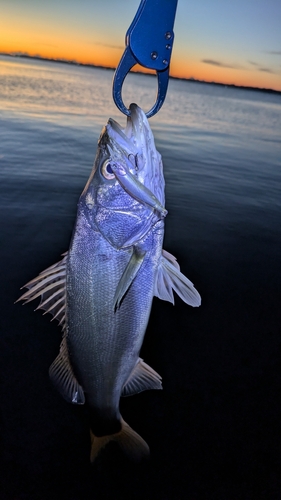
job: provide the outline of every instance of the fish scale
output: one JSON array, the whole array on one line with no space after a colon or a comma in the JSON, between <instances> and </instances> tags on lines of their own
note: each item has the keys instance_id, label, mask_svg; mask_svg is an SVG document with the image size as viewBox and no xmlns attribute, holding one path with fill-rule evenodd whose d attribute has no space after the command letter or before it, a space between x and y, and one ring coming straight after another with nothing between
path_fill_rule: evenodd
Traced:
<instances>
[{"instance_id":1,"label":"fish scale","mask_svg":"<svg viewBox=\"0 0 281 500\"><path fill-rule=\"evenodd\" d=\"M153 296L174 303L173 290L189 305L199 306L201 302L200 296L192 284L181 272L175 257L162 249L164 233L164 218L167 214L164 204L164 177L161 157L155 147L153 135L144 112L137 105L131 104L126 128L122 129L115 121L110 119L101 134L93 170L79 200L77 216L69 249L61 261L44 271L26 285L28 289L19 299L28 302L42 295L39 307L52 314L62 327L63 337L59 353L49 370L50 376L56 387L67 401L77 404L86 404L89 411L91 445L91 461L95 459L100 450L111 440L115 440L127 454L136 459L140 459L148 454L149 448L143 439L124 422L119 411L120 397L134 395L146 389L162 389L161 377L139 357L141 347L149 318Z\"/></svg>"},{"instance_id":2,"label":"fish scale","mask_svg":"<svg viewBox=\"0 0 281 500\"><path fill-rule=\"evenodd\" d=\"M134 286L128 293L124 300L121 308L114 312L113 302L114 292L121 275L129 260L131 251L114 251L118 258L113 258L111 246L102 237L97 237L93 242L93 247L85 250L77 249L75 234L73 244L69 254L69 276L80 276L79 280L68 281L68 299L67 304L68 316L71 327L71 335L67 335L67 342L69 346L69 351L77 377L88 394L87 380L84 381L80 366L89 374L92 369L91 382L97 380L96 372L105 371L109 387L115 387L119 374L114 370L111 377L110 367L119 363L121 356L129 357L133 347L132 340L134 335L139 342L139 334L140 324L145 321L143 312L139 311L140 303L133 297ZM105 255L110 251L112 258L109 260L99 259L100 254ZM92 293L85 290L85 285L90 278ZM87 352L95 352L95 360L87 359ZM71 349L71 340L75 336L75 348ZM77 251L83 255L82 260L75 257ZM126 368L125 372L131 371L136 361L132 361L130 369ZM85 307L81 308L81 304L76 295L80 296ZM85 318L83 322L77 324L77 317ZM93 387L92 402L97 395ZM87 292L87 301L83 300ZM121 384L120 391L124 382L123 377ZM97 391L99 399L101 391ZM89 236L83 239L89 241ZM91 256L95 254L95 260ZM86 358L88 362L86 368ZM128 354L125 349L129 350Z\"/></svg>"}]
</instances>

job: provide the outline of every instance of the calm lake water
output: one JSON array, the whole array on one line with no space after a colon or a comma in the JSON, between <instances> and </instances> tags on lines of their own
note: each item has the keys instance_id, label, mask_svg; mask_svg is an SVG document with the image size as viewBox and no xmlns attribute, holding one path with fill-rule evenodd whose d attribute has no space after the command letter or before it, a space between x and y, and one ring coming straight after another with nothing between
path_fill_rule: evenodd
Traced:
<instances>
[{"instance_id":1,"label":"calm lake water","mask_svg":"<svg viewBox=\"0 0 281 500\"><path fill-rule=\"evenodd\" d=\"M157 147L163 158L166 186L166 207L169 212L166 223L165 248L177 256L183 272L192 280L202 296L202 307L194 310L176 300L176 306L155 300L142 352L144 359L163 376L164 392L151 391L122 402L125 419L150 443L152 455L149 465L131 466L113 449L105 453L93 470L88 465L89 437L82 410L66 404L48 382L48 368L57 353L60 340L60 331L31 306L13 305L23 284L57 260L68 247L74 221L77 201L91 170L101 129L110 116L125 125L125 117L118 112L111 98L113 71L0 56L0 179L1 235L0 260L2 283L1 312L1 380L3 463L1 470L4 499L81 499L100 498L217 499L223 500L280 498L280 426L281 284L280 280L281 162L281 96L272 94L176 80L170 81L167 99L161 111L150 120ZM156 91L156 77L130 74L125 81L124 97L127 104L135 102L147 110L153 104ZM111 482L107 480L110 468Z\"/></svg>"}]
</instances>

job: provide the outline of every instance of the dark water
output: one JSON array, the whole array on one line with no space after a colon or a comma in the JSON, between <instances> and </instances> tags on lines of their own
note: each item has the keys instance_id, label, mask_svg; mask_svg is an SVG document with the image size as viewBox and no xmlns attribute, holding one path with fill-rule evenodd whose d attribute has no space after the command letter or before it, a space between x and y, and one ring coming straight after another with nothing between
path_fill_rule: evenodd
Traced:
<instances>
[{"instance_id":1,"label":"dark water","mask_svg":"<svg viewBox=\"0 0 281 500\"><path fill-rule=\"evenodd\" d=\"M105 450L92 468L89 464L89 437L84 410L65 403L49 382L48 369L58 352L61 335L59 329L39 312L33 313L34 305L13 304L20 294L19 288L40 271L58 260L61 253L67 250L75 217L76 203L90 172L101 127L110 115L124 123L111 101L111 72L48 63L16 60L2 56L0 60L0 174L1 238L0 257L2 289L1 300L1 437L0 498L12 500L94 499L225 500L280 499L281 345L280 228L281 206L281 97L259 93L177 81L172 81L164 108L151 122L157 146L163 157L166 182L166 206L169 211L166 224L165 248L177 256L182 270L195 284L202 296L202 307L194 310L177 300L175 306L155 299L142 353L144 360L162 375L164 390L148 392L120 401L123 418L151 445L151 460L139 466L131 463L112 445ZM131 75L126 84L126 98L148 108L154 98L155 82L151 77Z\"/></svg>"}]
</instances>

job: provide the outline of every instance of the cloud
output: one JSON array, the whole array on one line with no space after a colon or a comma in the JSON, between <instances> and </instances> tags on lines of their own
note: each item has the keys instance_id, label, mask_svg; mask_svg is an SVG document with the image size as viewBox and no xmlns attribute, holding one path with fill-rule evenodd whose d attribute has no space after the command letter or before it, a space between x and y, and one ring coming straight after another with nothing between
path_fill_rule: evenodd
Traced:
<instances>
[{"instance_id":1,"label":"cloud","mask_svg":"<svg viewBox=\"0 0 281 500\"><path fill-rule=\"evenodd\" d=\"M275 72L268 68L259 68L259 71L264 72L270 73L274 73Z\"/></svg>"},{"instance_id":2,"label":"cloud","mask_svg":"<svg viewBox=\"0 0 281 500\"><path fill-rule=\"evenodd\" d=\"M201 62L224 68L237 69L244 69L242 66L238 65L222 63L222 62L210 59L202 59Z\"/></svg>"},{"instance_id":3,"label":"cloud","mask_svg":"<svg viewBox=\"0 0 281 500\"><path fill-rule=\"evenodd\" d=\"M110 44L108 44L100 42L90 42L91 45L97 45L110 48L116 49L120 50L120 49L122 50L126 47L124 46L118 46Z\"/></svg>"},{"instance_id":4,"label":"cloud","mask_svg":"<svg viewBox=\"0 0 281 500\"><path fill-rule=\"evenodd\" d=\"M266 53L273 55L281 55L281 51L266 51Z\"/></svg>"},{"instance_id":5,"label":"cloud","mask_svg":"<svg viewBox=\"0 0 281 500\"><path fill-rule=\"evenodd\" d=\"M235 64L230 64L224 63L220 61L209 59L202 59L201 62L223 68L238 69L243 70L248 69L248 71L250 67L246 68L241 65ZM261 67L260 64L253 61L248 61L248 63L254 66L253 71L257 71L264 72L272 74L275 74L275 71L269 68L265 67Z\"/></svg>"}]
</instances>

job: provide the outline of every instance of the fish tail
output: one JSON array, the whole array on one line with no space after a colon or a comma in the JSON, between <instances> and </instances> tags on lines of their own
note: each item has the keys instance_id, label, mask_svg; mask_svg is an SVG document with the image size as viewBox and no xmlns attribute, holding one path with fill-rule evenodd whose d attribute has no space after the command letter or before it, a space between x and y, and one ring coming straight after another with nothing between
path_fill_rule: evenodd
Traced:
<instances>
[{"instance_id":1,"label":"fish tail","mask_svg":"<svg viewBox=\"0 0 281 500\"><path fill-rule=\"evenodd\" d=\"M122 419L121 423L122 427L120 432L107 436L98 437L94 435L91 430L91 452L90 459L92 464L103 447L104 447L111 441L117 442L121 449L127 456L135 461L139 461L149 455L149 448L146 442Z\"/></svg>"}]
</instances>

